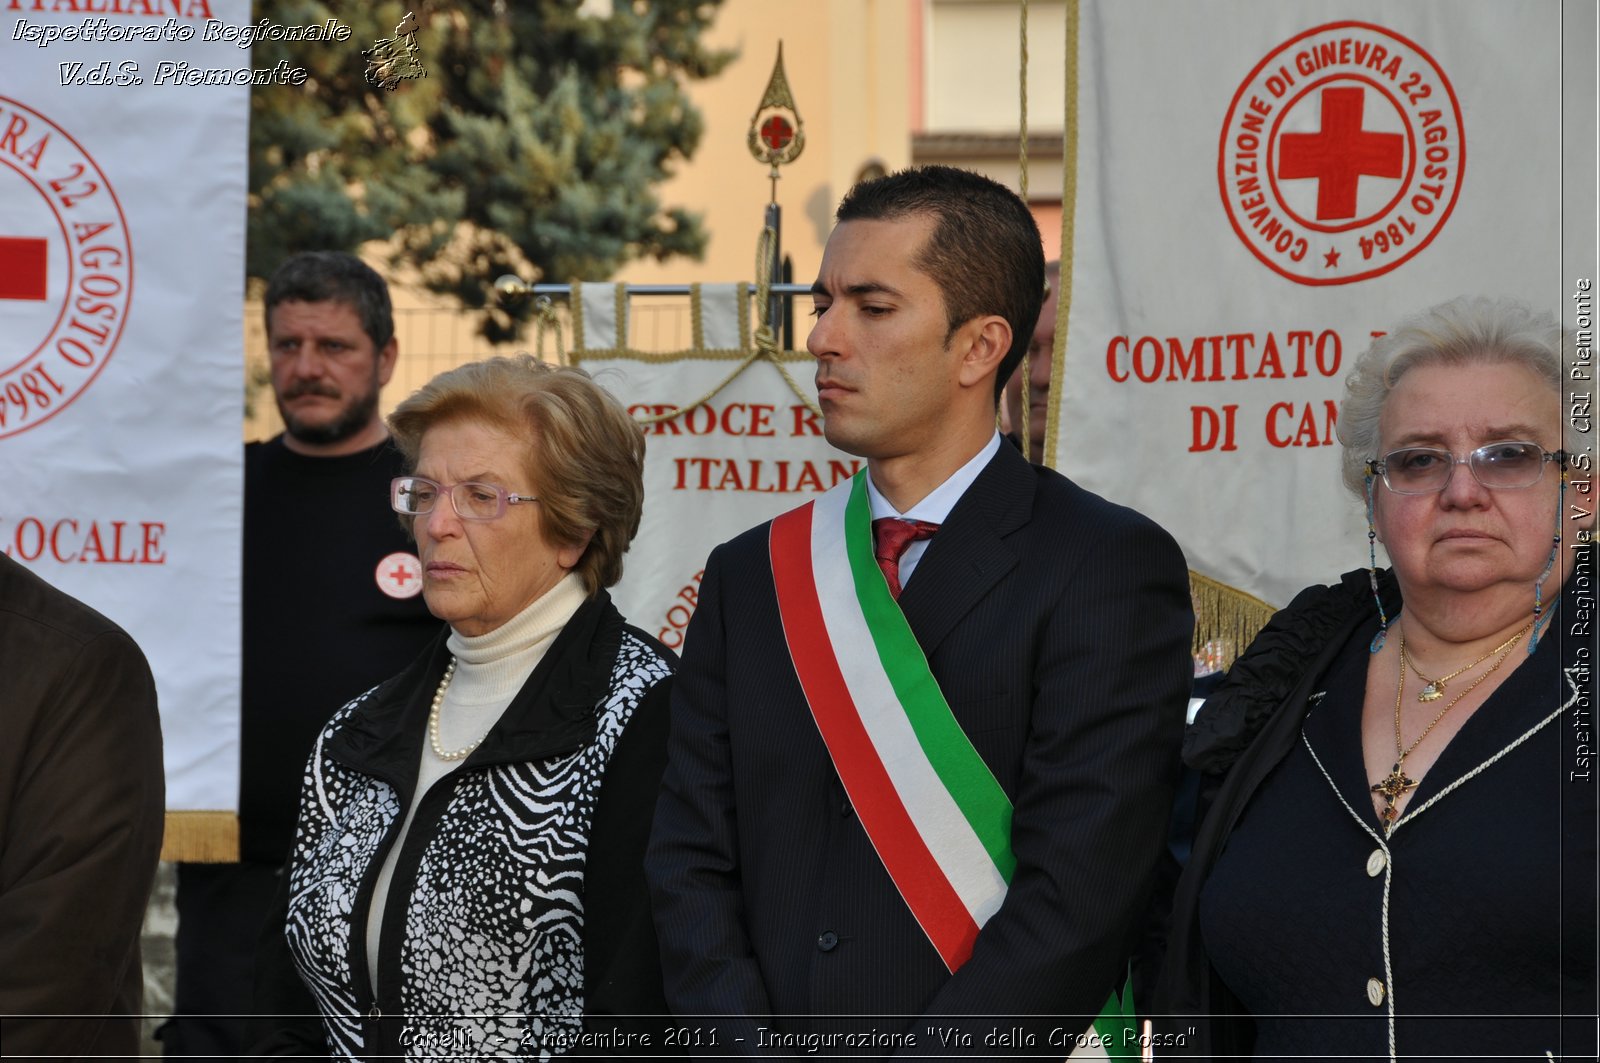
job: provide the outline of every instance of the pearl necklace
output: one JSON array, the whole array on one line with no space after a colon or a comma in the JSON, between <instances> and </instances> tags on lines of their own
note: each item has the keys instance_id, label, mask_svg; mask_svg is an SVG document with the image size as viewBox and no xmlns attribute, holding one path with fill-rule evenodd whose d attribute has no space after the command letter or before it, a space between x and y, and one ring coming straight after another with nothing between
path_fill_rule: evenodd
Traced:
<instances>
[{"instance_id":1,"label":"pearl necklace","mask_svg":"<svg viewBox=\"0 0 1600 1063\"><path fill-rule=\"evenodd\" d=\"M432 750L441 760L454 761L464 759L476 749L487 735L482 736L462 748L452 751L445 750L440 738L440 718L443 701L454 674L457 662L452 655L432 701L428 727Z\"/></svg>"}]
</instances>

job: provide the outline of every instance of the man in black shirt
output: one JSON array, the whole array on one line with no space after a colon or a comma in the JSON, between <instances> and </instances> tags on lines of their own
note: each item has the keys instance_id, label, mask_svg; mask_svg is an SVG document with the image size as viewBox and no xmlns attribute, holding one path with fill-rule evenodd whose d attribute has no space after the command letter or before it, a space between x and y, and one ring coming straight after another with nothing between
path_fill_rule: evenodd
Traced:
<instances>
[{"instance_id":1,"label":"man in black shirt","mask_svg":"<svg viewBox=\"0 0 1600 1063\"><path fill-rule=\"evenodd\" d=\"M421 598L421 570L412 545L387 503L389 480L405 471L378 412L379 391L392 375L398 357L389 294L382 278L358 259L342 253L310 252L288 258L269 281L265 302L272 386L286 431L269 441L245 446L240 820L242 861L236 865L182 864L178 874L177 1017L161 1031L166 1054L222 1057L243 1053L249 1036L240 1015L251 1012L255 951L295 829L299 786L308 753L319 729L339 706L403 668L440 629Z\"/></svg>"}]
</instances>

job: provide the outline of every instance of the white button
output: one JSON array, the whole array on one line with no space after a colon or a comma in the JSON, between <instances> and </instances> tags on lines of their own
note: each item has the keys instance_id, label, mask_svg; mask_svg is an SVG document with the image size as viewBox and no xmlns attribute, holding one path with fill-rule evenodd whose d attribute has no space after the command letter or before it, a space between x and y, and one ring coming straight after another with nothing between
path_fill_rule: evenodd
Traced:
<instances>
[{"instance_id":1,"label":"white button","mask_svg":"<svg viewBox=\"0 0 1600 1063\"><path fill-rule=\"evenodd\" d=\"M1373 977L1368 980L1366 988L1369 1002L1375 1007L1381 1006L1385 995L1385 985L1380 979Z\"/></svg>"},{"instance_id":2,"label":"white button","mask_svg":"<svg viewBox=\"0 0 1600 1063\"><path fill-rule=\"evenodd\" d=\"M1369 877L1376 877L1383 872L1388 862L1387 854L1381 849L1376 849L1369 855L1366 865L1366 870Z\"/></svg>"}]
</instances>

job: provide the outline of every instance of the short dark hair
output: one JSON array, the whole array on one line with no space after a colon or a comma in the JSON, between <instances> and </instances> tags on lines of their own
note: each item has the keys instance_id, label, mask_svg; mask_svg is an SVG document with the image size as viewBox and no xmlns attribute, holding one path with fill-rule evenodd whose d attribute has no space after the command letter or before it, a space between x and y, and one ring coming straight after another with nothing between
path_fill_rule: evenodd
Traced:
<instances>
[{"instance_id":1,"label":"short dark hair","mask_svg":"<svg viewBox=\"0 0 1600 1063\"><path fill-rule=\"evenodd\" d=\"M392 307L387 284L379 274L355 256L343 252L313 251L294 254L282 263L269 280L265 298L265 315L269 333L272 310L279 304L288 301L318 302L333 301L348 304L357 312L364 331L372 342L375 351L381 351L394 336Z\"/></svg>"},{"instance_id":2,"label":"short dark hair","mask_svg":"<svg viewBox=\"0 0 1600 1063\"><path fill-rule=\"evenodd\" d=\"M912 215L932 215L936 220L934 229L916 264L938 285L945 303L949 334L976 317L993 314L1003 317L1012 327L1012 344L996 374L995 395L997 403L1005 384L1025 355L1044 299L1044 254L1038 227L1022 198L1004 186L977 173L946 166L926 166L904 170L856 185L839 204L836 220L893 220Z\"/></svg>"}]
</instances>

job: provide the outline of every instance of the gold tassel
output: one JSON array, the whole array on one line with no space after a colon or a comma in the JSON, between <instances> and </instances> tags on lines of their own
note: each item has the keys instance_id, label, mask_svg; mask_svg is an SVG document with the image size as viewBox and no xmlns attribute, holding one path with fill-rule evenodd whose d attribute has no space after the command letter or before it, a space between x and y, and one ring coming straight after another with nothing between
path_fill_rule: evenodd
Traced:
<instances>
[{"instance_id":1,"label":"gold tassel","mask_svg":"<svg viewBox=\"0 0 1600 1063\"><path fill-rule=\"evenodd\" d=\"M1248 593L1190 570L1191 597L1196 620L1192 648L1199 674L1226 670L1252 641L1276 611L1275 607Z\"/></svg>"}]
</instances>

